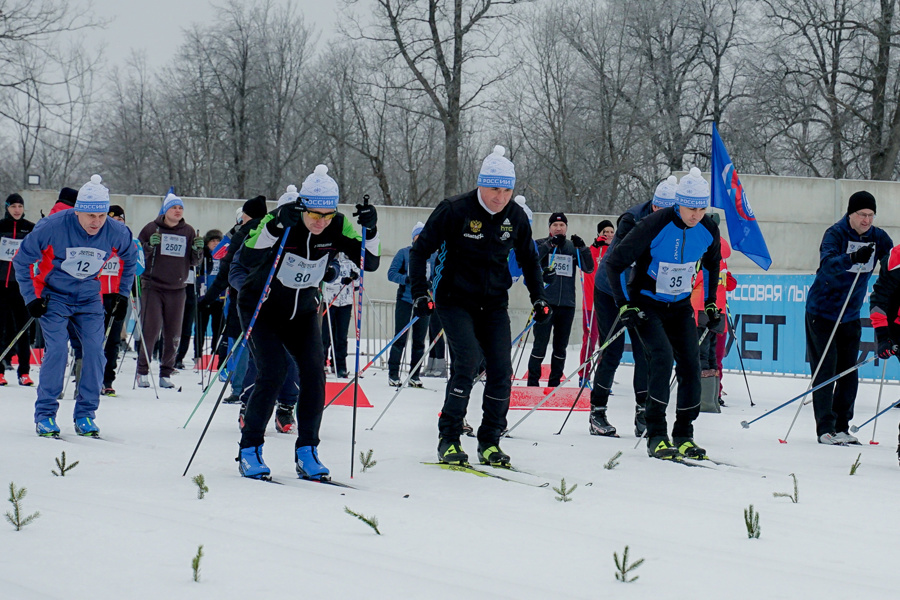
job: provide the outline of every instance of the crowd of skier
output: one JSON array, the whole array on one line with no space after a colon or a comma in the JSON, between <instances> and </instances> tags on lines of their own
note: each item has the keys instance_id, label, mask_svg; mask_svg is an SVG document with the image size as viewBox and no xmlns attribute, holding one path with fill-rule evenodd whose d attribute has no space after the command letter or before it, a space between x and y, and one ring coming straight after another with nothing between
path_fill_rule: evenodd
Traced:
<instances>
[{"instance_id":1,"label":"crowd of skier","mask_svg":"<svg viewBox=\"0 0 900 600\"><path fill-rule=\"evenodd\" d=\"M185 203L170 191L157 217L133 235L122 207L110 204L109 191L96 174L78 190L63 188L51 213L34 224L26 219L23 197L11 193L0 228L0 340L5 351L0 386L7 385L4 373L15 356L19 386L35 386L31 373L32 347L43 349L33 418L38 436L59 437L58 409L70 373L75 375L74 432L79 435L99 436L96 418L101 396L113 396L119 356L131 338L138 339L136 385L173 389L172 374L182 369L193 338L194 369L217 370L231 392L224 402L240 404L239 472L247 478L266 478L271 474L263 458L264 433L274 413L277 432L296 434L294 460L299 477L324 480L331 474L317 456L327 368L343 380L355 376L348 364L348 332L365 274L379 269L381 252L377 209L365 199L351 216L338 212L339 188L322 164L297 187L290 185L270 212L263 195L246 201L228 233L210 229L204 236L185 221ZM408 386L422 387L420 376L448 377L438 424L438 461L452 465L469 465L462 433L475 435L478 463L508 468L512 459L499 446L507 431L516 349L534 335L525 377L527 386L541 386L548 346L550 353L547 387L554 388L573 378L590 397L589 432L597 436L619 436L607 415L614 375L623 356L627 331L634 360L634 435L646 439L648 456L673 461L708 460L707 451L695 441L694 422L701 411L718 412L722 404L722 365L729 320L725 293L737 284L726 265L732 249L720 235L717 215L709 214L710 186L696 167L679 179L672 175L658 184L652 198L625 211L615 223L602 219L587 240L570 232L567 215L553 212L542 236L524 197L514 197L515 167L498 145L483 161L474 190L444 200L411 231L411 245L398 250L387 272L397 287L394 340L388 358L388 384L399 387L407 341L411 340ZM876 263L881 267L871 298L871 319L881 360L897 354L900 337L900 248L875 223L876 199L861 190L850 196L845 216L826 231L820 249L820 265L806 305L806 336L818 443L834 445L859 444L850 429L857 389L862 306ZM509 313L509 290L521 277L533 307L524 330L513 338ZM576 314L578 277L582 282L582 341L577 372L565 373L567 349ZM482 419L476 430L465 419L473 386L483 377ZM666 423L673 368L677 385L674 422ZM158 359L158 379L151 374L152 359Z\"/></svg>"}]
</instances>

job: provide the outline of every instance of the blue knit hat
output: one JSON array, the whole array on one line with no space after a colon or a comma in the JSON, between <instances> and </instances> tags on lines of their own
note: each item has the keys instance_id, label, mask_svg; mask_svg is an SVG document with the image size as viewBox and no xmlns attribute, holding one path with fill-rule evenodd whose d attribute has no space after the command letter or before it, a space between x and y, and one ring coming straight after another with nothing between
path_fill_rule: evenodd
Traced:
<instances>
[{"instance_id":1,"label":"blue knit hat","mask_svg":"<svg viewBox=\"0 0 900 600\"><path fill-rule=\"evenodd\" d=\"M484 159L478 178L477 183L478 187L513 189L515 184L516 177L513 163L504 156L506 149L502 146L498 145L494 147L493 152Z\"/></svg>"},{"instance_id":2,"label":"blue knit hat","mask_svg":"<svg viewBox=\"0 0 900 600\"><path fill-rule=\"evenodd\" d=\"M423 230L425 226L425 224L420 221L415 224L412 230L411 236L413 240L414 240L416 236L420 234Z\"/></svg>"},{"instance_id":3,"label":"blue knit hat","mask_svg":"<svg viewBox=\"0 0 900 600\"><path fill-rule=\"evenodd\" d=\"M652 201L653 205L663 208L675 205L675 200L678 181L674 175L670 175L667 179L659 183L655 191Z\"/></svg>"},{"instance_id":4,"label":"blue knit hat","mask_svg":"<svg viewBox=\"0 0 900 600\"><path fill-rule=\"evenodd\" d=\"M710 188L709 184L702 176L700 170L696 167L692 167L689 173L680 179L677 189L675 199L675 204L689 208L707 208L710 204Z\"/></svg>"},{"instance_id":5,"label":"blue knit hat","mask_svg":"<svg viewBox=\"0 0 900 600\"><path fill-rule=\"evenodd\" d=\"M161 211L161 214L165 214L168 210L176 206L185 207L182 199L171 193L170 193L165 197Z\"/></svg>"},{"instance_id":6,"label":"blue knit hat","mask_svg":"<svg viewBox=\"0 0 900 600\"><path fill-rule=\"evenodd\" d=\"M74 205L74 210L81 212L92 213L108 213L110 205L109 192L107 188L101 184L102 179L100 175L94 174L89 182L83 185L78 192L76 201Z\"/></svg>"},{"instance_id":7,"label":"blue knit hat","mask_svg":"<svg viewBox=\"0 0 900 600\"><path fill-rule=\"evenodd\" d=\"M334 179L327 175L328 169L326 165L322 164L316 166L314 172L305 179L301 187L299 195L303 200L306 207L310 209L326 209L337 210L339 195L338 185Z\"/></svg>"}]
</instances>

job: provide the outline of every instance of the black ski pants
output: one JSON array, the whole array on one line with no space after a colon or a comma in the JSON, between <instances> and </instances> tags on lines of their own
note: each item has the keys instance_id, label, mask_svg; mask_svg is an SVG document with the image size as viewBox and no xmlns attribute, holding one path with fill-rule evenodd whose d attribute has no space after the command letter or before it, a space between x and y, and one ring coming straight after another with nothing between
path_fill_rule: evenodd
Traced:
<instances>
[{"instance_id":1,"label":"black ski pants","mask_svg":"<svg viewBox=\"0 0 900 600\"><path fill-rule=\"evenodd\" d=\"M557 387L562 379L565 366L566 352L573 322L575 313L575 307L552 306L552 313L550 319L542 323L535 323L534 328L534 343L528 363L528 386L538 386L541 372L541 367L552 333L551 368L548 383L549 387Z\"/></svg>"},{"instance_id":2,"label":"black ski pants","mask_svg":"<svg viewBox=\"0 0 900 600\"><path fill-rule=\"evenodd\" d=\"M324 405L325 391L324 356L319 316L315 310L299 313L289 320L265 310L264 306L255 323L249 341L258 372L245 414L245 422L240 443L241 448L263 445L266 426L271 418L280 392L289 371L287 351L296 362L299 374L299 396L296 412L298 437L294 446L317 446L319 442L319 432ZM248 323L250 315L246 315Z\"/></svg>"},{"instance_id":3,"label":"black ski pants","mask_svg":"<svg viewBox=\"0 0 900 600\"><path fill-rule=\"evenodd\" d=\"M831 344L825 352L825 346L837 322L806 312L807 357L813 372L821 360L821 366L813 383L815 386L856 364L858 360L861 334L861 321L857 319L842 323L838 326ZM813 402L816 425L817 437L827 433L848 432L849 424L853 417L858 385L858 371L854 371L813 393Z\"/></svg>"},{"instance_id":4,"label":"black ski pants","mask_svg":"<svg viewBox=\"0 0 900 600\"><path fill-rule=\"evenodd\" d=\"M606 347L595 369L591 394L591 407L606 407L616 371L621 361L625 346L625 336L624 333ZM594 299L594 312L598 323L599 341L601 345L609 338L614 322L617 328L612 332L613 336L621 327L617 320L619 310L611 295L595 290ZM635 392L635 401L638 406L645 406L648 387L648 361L640 339L632 330L628 334L631 341L634 360L633 387Z\"/></svg>"},{"instance_id":5,"label":"black ski pants","mask_svg":"<svg viewBox=\"0 0 900 600\"><path fill-rule=\"evenodd\" d=\"M700 383L699 340L690 299L674 303L664 303L642 298L637 304L647 317L637 327L637 333L643 344L650 364L648 397L645 414L648 440L654 437L667 435L666 412L670 395L669 379L674 361L676 378L678 383L676 413L672 434L673 438L693 438L693 422L700 413Z\"/></svg>"},{"instance_id":6,"label":"black ski pants","mask_svg":"<svg viewBox=\"0 0 900 600\"><path fill-rule=\"evenodd\" d=\"M112 384L116 378L116 372L118 357L121 345L121 335L125 319L114 319L110 314L114 304L117 300L126 301L118 294L104 294L103 299L104 309L105 313L104 318L104 327L110 329L104 347L104 351L106 362L104 369L103 387L112 387ZM110 327L110 320L112 320L112 324Z\"/></svg>"},{"instance_id":7,"label":"black ski pants","mask_svg":"<svg viewBox=\"0 0 900 600\"><path fill-rule=\"evenodd\" d=\"M483 355L485 360L486 380L482 403L483 419L477 433L478 441L488 444L496 444L507 424L512 376L510 319L506 305L494 308L480 308L449 305L438 305L437 310L442 323L452 359L444 403L438 423L440 436L447 439L458 439L462 432L470 395Z\"/></svg>"},{"instance_id":8,"label":"black ski pants","mask_svg":"<svg viewBox=\"0 0 900 600\"><path fill-rule=\"evenodd\" d=\"M348 336L349 326L352 316L353 305L341 306L332 306L328 309L328 313L323 318L322 339L326 360L329 355L332 337L334 341L335 366L333 365L336 372L347 371Z\"/></svg>"},{"instance_id":9,"label":"black ski pants","mask_svg":"<svg viewBox=\"0 0 900 600\"><path fill-rule=\"evenodd\" d=\"M190 344L192 331L197 319L197 299L194 287L192 284L185 287L185 303L184 312L182 318L181 335L178 348L176 354L176 362L182 362L186 355ZM195 344L194 357L196 360L200 355L199 345Z\"/></svg>"},{"instance_id":10,"label":"black ski pants","mask_svg":"<svg viewBox=\"0 0 900 600\"><path fill-rule=\"evenodd\" d=\"M30 317L18 287L15 283L8 287L0 285L0 306L4 314L0 316L0 342L2 346L1 353L25 325ZM28 374L30 370L30 332L26 331L17 341L15 350L18 358L18 375ZM1 372L6 371L6 365L10 363L11 354L8 354L0 366Z\"/></svg>"},{"instance_id":11,"label":"black ski pants","mask_svg":"<svg viewBox=\"0 0 900 600\"><path fill-rule=\"evenodd\" d=\"M429 336L428 334L429 344L438 336L442 328L442 324L439 317L435 311L429 318ZM442 335L432 347L429 353L430 358L437 359L445 359L445 343L444 338Z\"/></svg>"},{"instance_id":12,"label":"black ski pants","mask_svg":"<svg viewBox=\"0 0 900 600\"><path fill-rule=\"evenodd\" d=\"M429 318L420 318L405 332L392 345L389 355L389 377L398 379L400 370L402 354L406 346L407 337L412 330L412 346L410 358L410 365L411 369L418 364L424 353L425 345L425 337L428 331ZM413 315L412 310L412 304L398 298L395 307L395 335L410 321ZM416 369L412 376L418 376L420 369Z\"/></svg>"}]
</instances>

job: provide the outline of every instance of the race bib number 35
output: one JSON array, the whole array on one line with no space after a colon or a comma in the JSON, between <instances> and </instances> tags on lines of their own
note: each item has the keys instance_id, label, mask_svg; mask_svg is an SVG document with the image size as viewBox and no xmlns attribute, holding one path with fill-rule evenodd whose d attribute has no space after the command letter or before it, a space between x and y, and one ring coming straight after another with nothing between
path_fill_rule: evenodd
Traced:
<instances>
[{"instance_id":1,"label":"race bib number 35","mask_svg":"<svg viewBox=\"0 0 900 600\"><path fill-rule=\"evenodd\" d=\"M96 276L103 267L106 261L106 252L95 248L88 248L81 247L77 248L66 248L65 259L61 264L61 269L76 279L85 279Z\"/></svg>"},{"instance_id":2,"label":"race bib number 35","mask_svg":"<svg viewBox=\"0 0 900 600\"><path fill-rule=\"evenodd\" d=\"M695 263L687 263L683 264L660 262L659 267L656 285L656 293L663 294L676 295L689 292L692 290L695 271Z\"/></svg>"},{"instance_id":3,"label":"race bib number 35","mask_svg":"<svg viewBox=\"0 0 900 600\"><path fill-rule=\"evenodd\" d=\"M0 238L0 261L12 261L16 253L24 240L9 238L4 238Z\"/></svg>"},{"instance_id":4,"label":"race bib number 35","mask_svg":"<svg viewBox=\"0 0 900 600\"><path fill-rule=\"evenodd\" d=\"M160 253L162 256L183 257L185 256L187 245L185 236L183 236L172 234L161 234L161 248Z\"/></svg>"},{"instance_id":5,"label":"race bib number 35","mask_svg":"<svg viewBox=\"0 0 900 600\"><path fill-rule=\"evenodd\" d=\"M291 289L301 289L313 287L317 287L324 277L328 259L327 255L318 260L310 260L288 252L285 256L279 269L277 277L282 284Z\"/></svg>"}]
</instances>

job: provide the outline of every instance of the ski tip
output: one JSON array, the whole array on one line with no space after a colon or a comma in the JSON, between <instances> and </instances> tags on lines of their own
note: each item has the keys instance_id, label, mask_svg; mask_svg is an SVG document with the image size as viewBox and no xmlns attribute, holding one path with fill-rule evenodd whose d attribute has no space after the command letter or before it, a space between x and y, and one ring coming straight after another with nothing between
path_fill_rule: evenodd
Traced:
<instances>
[{"instance_id":1,"label":"ski tip","mask_svg":"<svg viewBox=\"0 0 900 600\"><path fill-rule=\"evenodd\" d=\"M787 444L787 441L783 439L778 439L779 443L783 444Z\"/></svg>"},{"instance_id":2,"label":"ski tip","mask_svg":"<svg viewBox=\"0 0 900 600\"><path fill-rule=\"evenodd\" d=\"M749 428L749 423L746 421L741 421L741 424L742 428L747 429Z\"/></svg>"}]
</instances>

